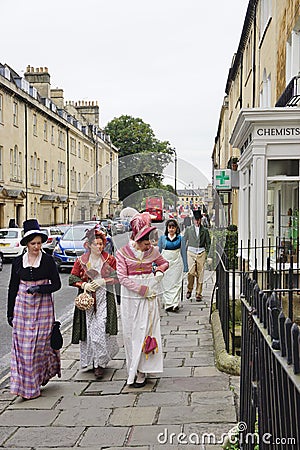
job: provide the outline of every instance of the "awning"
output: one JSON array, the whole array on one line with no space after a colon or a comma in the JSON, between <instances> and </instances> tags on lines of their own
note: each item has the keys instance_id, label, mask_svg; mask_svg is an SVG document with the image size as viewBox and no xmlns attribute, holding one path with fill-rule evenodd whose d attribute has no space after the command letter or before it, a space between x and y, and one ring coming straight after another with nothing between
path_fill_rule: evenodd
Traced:
<instances>
[{"instance_id":1,"label":"awning","mask_svg":"<svg viewBox=\"0 0 300 450\"><path fill-rule=\"evenodd\" d=\"M58 197L58 201L62 203L67 202L68 198L69 197L65 196L59 195Z\"/></svg>"},{"instance_id":2,"label":"awning","mask_svg":"<svg viewBox=\"0 0 300 450\"><path fill-rule=\"evenodd\" d=\"M103 199L104 198L100 196L98 197L97 197L93 203L96 205L100 205L102 203Z\"/></svg>"},{"instance_id":3,"label":"awning","mask_svg":"<svg viewBox=\"0 0 300 450\"><path fill-rule=\"evenodd\" d=\"M5 196L7 196L7 189L2 186L1 188L0 186L0 195Z\"/></svg>"},{"instance_id":4,"label":"awning","mask_svg":"<svg viewBox=\"0 0 300 450\"><path fill-rule=\"evenodd\" d=\"M42 194L40 201L46 201L53 202L57 200L57 195L55 194L44 194L43 196Z\"/></svg>"},{"instance_id":5,"label":"awning","mask_svg":"<svg viewBox=\"0 0 300 450\"><path fill-rule=\"evenodd\" d=\"M6 190L6 194L7 196L12 198L16 198L20 197L21 198L25 198L26 196L25 192L23 190L19 189L4 189Z\"/></svg>"}]
</instances>

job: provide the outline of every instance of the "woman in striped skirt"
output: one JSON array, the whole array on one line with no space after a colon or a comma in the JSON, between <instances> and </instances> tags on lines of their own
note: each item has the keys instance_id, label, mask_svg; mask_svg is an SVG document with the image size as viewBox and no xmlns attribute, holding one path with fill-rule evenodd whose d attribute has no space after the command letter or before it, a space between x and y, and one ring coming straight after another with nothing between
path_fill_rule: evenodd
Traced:
<instances>
[{"instance_id":1,"label":"woman in striped skirt","mask_svg":"<svg viewBox=\"0 0 300 450\"><path fill-rule=\"evenodd\" d=\"M13 261L9 286L7 312L8 323L12 326L12 342L10 392L25 399L32 399L40 396L40 387L46 384L55 375L61 376L60 367L60 351L51 349L50 342L51 332L54 320L54 307L51 293L60 289L61 283L54 259L48 254L41 251L42 243L47 240L46 234L42 233L36 219L29 219L23 223L25 233L20 243L27 247L27 251Z\"/></svg>"}]
</instances>

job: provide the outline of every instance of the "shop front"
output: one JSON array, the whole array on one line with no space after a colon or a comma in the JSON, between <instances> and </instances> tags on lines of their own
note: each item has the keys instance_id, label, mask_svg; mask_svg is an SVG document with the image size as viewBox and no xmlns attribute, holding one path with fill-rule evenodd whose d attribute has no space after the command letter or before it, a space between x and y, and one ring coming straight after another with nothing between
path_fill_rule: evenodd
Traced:
<instances>
[{"instance_id":1,"label":"shop front","mask_svg":"<svg viewBox=\"0 0 300 450\"><path fill-rule=\"evenodd\" d=\"M276 263L279 256L282 262L289 262L293 254L293 263L298 265L299 257L299 187L300 175L299 170L300 148L300 108L289 108L250 109L241 111L232 134L230 142L233 147L240 149L239 168L239 241L243 243L243 259L248 256L250 267L260 267L263 263L264 255L270 254L272 263ZM250 252L246 248L250 242Z\"/></svg>"}]
</instances>

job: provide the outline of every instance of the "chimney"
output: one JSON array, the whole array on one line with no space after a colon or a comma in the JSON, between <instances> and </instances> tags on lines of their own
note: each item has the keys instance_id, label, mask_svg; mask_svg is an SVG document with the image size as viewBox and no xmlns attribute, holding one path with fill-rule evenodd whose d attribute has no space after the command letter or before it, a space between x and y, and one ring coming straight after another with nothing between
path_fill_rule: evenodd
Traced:
<instances>
[{"instance_id":1,"label":"chimney","mask_svg":"<svg viewBox=\"0 0 300 450\"><path fill-rule=\"evenodd\" d=\"M27 82L32 86L36 88L41 97L50 98L50 74L48 73L48 69L47 67L43 68L34 68L29 65L28 65L24 74L24 77Z\"/></svg>"},{"instance_id":2,"label":"chimney","mask_svg":"<svg viewBox=\"0 0 300 450\"><path fill-rule=\"evenodd\" d=\"M98 102L90 101L79 101L74 104L78 113L79 114L84 117L85 120L90 124L91 124L95 125L99 127L99 109Z\"/></svg>"},{"instance_id":3,"label":"chimney","mask_svg":"<svg viewBox=\"0 0 300 450\"><path fill-rule=\"evenodd\" d=\"M51 89L50 93L51 97L51 99L58 109L64 109L64 100L63 89Z\"/></svg>"}]
</instances>

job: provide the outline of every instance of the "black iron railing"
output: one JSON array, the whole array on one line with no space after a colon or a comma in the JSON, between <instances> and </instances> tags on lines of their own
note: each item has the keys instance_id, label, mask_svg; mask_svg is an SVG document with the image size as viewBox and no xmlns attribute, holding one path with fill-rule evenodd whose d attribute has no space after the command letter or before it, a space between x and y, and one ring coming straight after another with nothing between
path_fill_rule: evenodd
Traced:
<instances>
[{"instance_id":1,"label":"black iron railing","mask_svg":"<svg viewBox=\"0 0 300 450\"><path fill-rule=\"evenodd\" d=\"M298 325L289 318L284 316L278 294L279 290L265 292L261 290L256 282L248 278L245 296L242 300L242 328L241 371L240 404L240 421L244 423L245 430L242 434L240 448L246 450L254 449L252 436L255 436L254 442L259 442L259 450L274 448L295 450L300 448L300 372L299 355L300 349Z\"/></svg>"},{"instance_id":2,"label":"black iron railing","mask_svg":"<svg viewBox=\"0 0 300 450\"><path fill-rule=\"evenodd\" d=\"M291 79L291 80L286 87L284 91L280 97L275 105L275 107L296 106L300 100L300 76L296 76Z\"/></svg>"}]
</instances>

